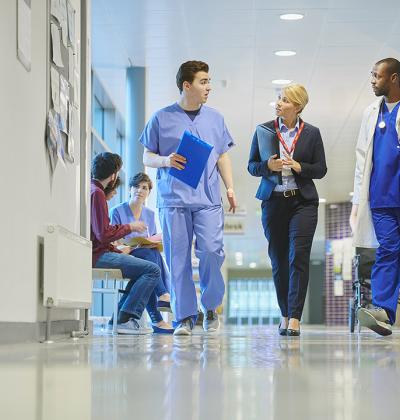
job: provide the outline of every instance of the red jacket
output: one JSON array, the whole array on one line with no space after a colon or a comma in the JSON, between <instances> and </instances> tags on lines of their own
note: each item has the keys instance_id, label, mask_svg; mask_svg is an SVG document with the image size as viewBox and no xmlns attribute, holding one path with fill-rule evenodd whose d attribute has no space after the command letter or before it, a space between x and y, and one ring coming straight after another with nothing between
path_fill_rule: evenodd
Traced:
<instances>
[{"instance_id":1,"label":"red jacket","mask_svg":"<svg viewBox=\"0 0 400 420\"><path fill-rule=\"evenodd\" d=\"M112 242L122 238L131 232L130 224L116 225L111 225L108 213L108 207L103 187L99 181L91 179L91 232L90 236L92 243L92 265L94 267L99 257L106 252L114 252L121 253L118 249L112 245Z\"/></svg>"}]
</instances>

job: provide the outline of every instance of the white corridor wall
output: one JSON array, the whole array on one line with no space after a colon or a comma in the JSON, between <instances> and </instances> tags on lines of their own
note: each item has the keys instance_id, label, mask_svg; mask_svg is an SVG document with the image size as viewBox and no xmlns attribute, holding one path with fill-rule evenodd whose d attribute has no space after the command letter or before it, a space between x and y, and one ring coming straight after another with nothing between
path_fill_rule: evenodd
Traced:
<instances>
[{"instance_id":1,"label":"white corridor wall","mask_svg":"<svg viewBox=\"0 0 400 420\"><path fill-rule=\"evenodd\" d=\"M27 72L16 57L16 0L0 1L0 47L1 54L0 77L1 88L0 103L0 141L1 149L0 176L2 188L1 195L0 218L1 249L0 256L0 322L35 322L43 320L45 312L40 303L40 282L39 245L44 233L45 223L57 223L78 234L80 233L82 206L86 206L86 200L82 200L80 194L80 144L75 142L76 163L63 169L59 163L52 178L50 173L45 142L45 133L47 106L46 74L47 70L47 13L45 0L32 0L32 29L31 34L32 56L31 72ZM80 37L80 0L73 0L72 3L76 10L77 36ZM59 319L73 319L74 311L62 311L55 315Z\"/></svg>"}]
</instances>

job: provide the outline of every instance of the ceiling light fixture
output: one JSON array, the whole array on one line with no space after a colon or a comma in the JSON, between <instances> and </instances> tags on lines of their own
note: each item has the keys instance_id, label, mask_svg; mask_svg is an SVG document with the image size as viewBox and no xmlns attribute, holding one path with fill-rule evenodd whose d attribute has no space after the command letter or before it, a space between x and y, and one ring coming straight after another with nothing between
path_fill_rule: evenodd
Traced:
<instances>
[{"instance_id":1,"label":"ceiling light fixture","mask_svg":"<svg viewBox=\"0 0 400 420\"><path fill-rule=\"evenodd\" d=\"M276 106L276 102L273 101L269 103L270 106L274 108Z\"/></svg>"},{"instance_id":2,"label":"ceiling light fixture","mask_svg":"<svg viewBox=\"0 0 400 420\"><path fill-rule=\"evenodd\" d=\"M285 57L293 56L297 54L295 51L289 50L278 50L273 53L278 56Z\"/></svg>"},{"instance_id":3,"label":"ceiling light fixture","mask_svg":"<svg viewBox=\"0 0 400 420\"><path fill-rule=\"evenodd\" d=\"M292 82L292 80L286 79L274 79L273 81L272 79L272 84L281 85L286 85Z\"/></svg>"},{"instance_id":4,"label":"ceiling light fixture","mask_svg":"<svg viewBox=\"0 0 400 420\"><path fill-rule=\"evenodd\" d=\"M285 13L287 14L282 14L280 15L280 19L283 20L291 21L300 20L304 18L304 15L299 13Z\"/></svg>"}]
</instances>

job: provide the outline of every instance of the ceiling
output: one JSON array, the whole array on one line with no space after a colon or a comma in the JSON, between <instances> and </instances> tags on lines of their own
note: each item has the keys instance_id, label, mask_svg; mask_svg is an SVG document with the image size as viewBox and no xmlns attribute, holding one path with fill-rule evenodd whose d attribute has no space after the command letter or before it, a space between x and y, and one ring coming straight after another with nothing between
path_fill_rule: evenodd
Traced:
<instances>
[{"instance_id":1,"label":"ceiling","mask_svg":"<svg viewBox=\"0 0 400 420\"><path fill-rule=\"evenodd\" d=\"M231 255L238 249L249 249L250 259L265 260L265 249L259 245L263 241L259 218L259 203L254 197L259 180L249 176L246 169L250 142L255 126L274 117L273 108L268 104L276 98L276 89L270 80L279 78L290 79L305 85L311 99L303 115L304 119L320 128L325 145L328 167L328 175L316 184L321 196L329 202L347 201L352 188L355 155L354 148L363 109L374 99L369 83L370 70L376 60L389 56L400 57L400 0L387 0L383 3L369 0L282 0L278 2L263 0L203 0L198 2L181 0L92 0L92 54L93 66L118 108L125 113L125 69L130 64L147 67L147 115L177 99L175 76L179 64L192 58L209 62L213 89L208 104L222 112L237 144L231 154L234 167L235 188L241 206L246 209L246 235L227 238L227 248ZM279 14L297 11L305 15L303 20L292 22L279 20ZM276 57L273 52L281 49L295 50L297 55L290 57ZM319 224L316 240L322 242L324 234L323 223ZM323 221L324 212L321 207L320 215Z\"/></svg>"}]
</instances>

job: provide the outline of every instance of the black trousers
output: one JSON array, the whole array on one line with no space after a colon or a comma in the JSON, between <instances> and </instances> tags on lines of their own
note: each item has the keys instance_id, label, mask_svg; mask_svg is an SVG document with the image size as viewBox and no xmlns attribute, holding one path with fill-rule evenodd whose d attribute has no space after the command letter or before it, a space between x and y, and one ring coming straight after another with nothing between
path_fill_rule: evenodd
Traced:
<instances>
[{"instance_id":1,"label":"black trousers","mask_svg":"<svg viewBox=\"0 0 400 420\"><path fill-rule=\"evenodd\" d=\"M262 222L265 235L269 243L268 250L272 265L273 277L276 290L278 303L283 317L295 318L300 320L302 313L306 296L309 278L309 267L311 247L318 219L318 201L305 201L299 194L293 197L285 198L281 196L272 195L270 199L262 201Z\"/></svg>"}]
</instances>

